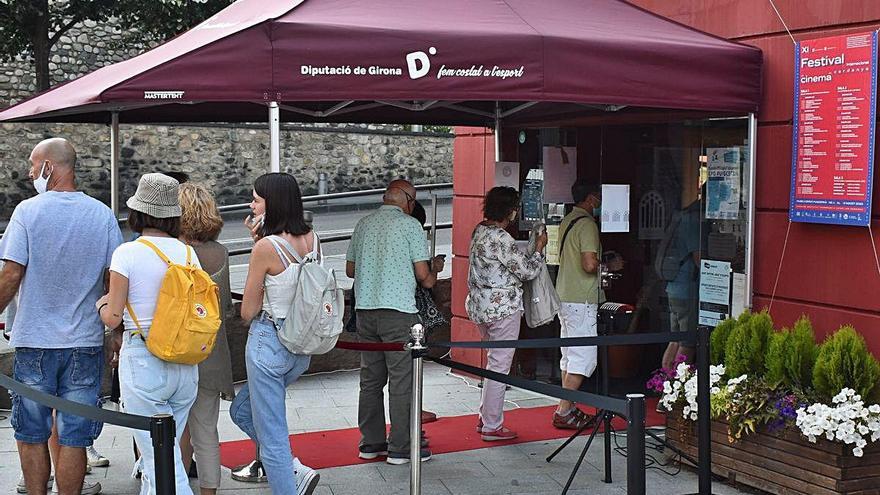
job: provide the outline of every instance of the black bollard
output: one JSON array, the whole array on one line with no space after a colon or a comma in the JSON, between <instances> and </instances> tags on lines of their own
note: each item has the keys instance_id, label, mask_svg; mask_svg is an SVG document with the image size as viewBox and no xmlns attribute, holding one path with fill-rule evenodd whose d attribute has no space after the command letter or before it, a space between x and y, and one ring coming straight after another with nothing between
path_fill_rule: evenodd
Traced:
<instances>
[{"instance_id":1,"label":"black bollard","mask_svg":"<svg viewBox=\"0 0 880 495\"><path fill-rule=\"evenodd\" d=\"M697 391L698 421L698 483L700 495L708 495L712 494L711 449L710 385L710 348L710 336L711 328L706 326L699 326L698 331L697 354L698 389Z\"/></svg>"},{"instance_id":2,"label":"black bollard","mask_svg":"<svg viewBox=\"0 0 880 495\"><path fill-rule=\"evenodd\" d=\"M630 394L626 395L627 405L627 495L646 495L646 472L645 457L646 453L645 440L645 397L641 394Z\"/></svg>"},{"instance_id":3,"label":"black bollard","mask_svg":"<svg viewBox=\"0 0 880 495\"><path fill-rule=\"evenodd\" d=\"M176 495L176 489L174 463L175 429L175 422L173 416L166 414L159 414L152 417L150 431L154 453L155 476L157 491L157 495Z\"/></svg>"}]
</instances>

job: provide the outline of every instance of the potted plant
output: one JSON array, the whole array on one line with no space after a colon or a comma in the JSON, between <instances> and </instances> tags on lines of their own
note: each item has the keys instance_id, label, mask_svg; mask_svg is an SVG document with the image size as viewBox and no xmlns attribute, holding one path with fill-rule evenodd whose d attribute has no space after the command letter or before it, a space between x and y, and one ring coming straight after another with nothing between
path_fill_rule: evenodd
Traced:
<instances>
[{"instance_id":1,"label":"potted plant","mask_svg":"<svg viewBox=\"0 0 880 495\"><path fill-rule=\"evenodd\" d=\"M719 326L713 334L710 371L713 465L713 471L735 481L775 494L876 494L880 484L880 364L869 352L862 337L850 326L843 326L818 347L815 342L812 327L808 319L802 317L792 328L774 332L768 313L748 314ZM662 383L661 407L667 409L667 438L674 445L696 456L696 369L681 361Z\"/></svg>"}]
</instances>

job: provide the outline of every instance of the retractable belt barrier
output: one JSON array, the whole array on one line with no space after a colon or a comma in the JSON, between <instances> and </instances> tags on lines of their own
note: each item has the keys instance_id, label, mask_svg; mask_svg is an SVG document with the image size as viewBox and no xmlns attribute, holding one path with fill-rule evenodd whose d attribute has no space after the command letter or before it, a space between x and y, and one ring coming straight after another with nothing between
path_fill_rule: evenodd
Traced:
<instances>
[{"instance_id":1,"label":"retractable belt barrier","mask_svg":"<svg viewBox=\"0 0 880 495\"><path fill-rule=\"evenodd\" d=\"M453 341L429 342L424 345L430 348L474 348L489 349L500 348L529 349L567 347L599 346L653 344L686 341L695 341L698 336L698 331L686 331L684 332L665 332L585 337L550 338L512 340L488 341ZM392 351L404 351L407 343L401 342L359 342L337 341L336 348L346 350L371 352Z\"/></svg>"},{"instance_id":2,"label":"retractable belt barrier","mask_svg":"<svg viewBox=\"0 0 880 495\"><path fill-rule=\"evenodd\" d=\"M408 342L377 343L373 342L338 342L336 348L360 351L411 351L413 359L413 398L410 422L414 438L421 429L422 378L421 373L423 359L428 359L442 365L488 379L548 396L593 406L602 412L606 429L606 482L610 482L610 453L607 429L611 425L606 411L616 413L627 420L627 495L642 495L646 494L645 437L645 397L641 394L628 394L625 399L579 391L499 373L443 358L433 358L426 355L428 348L476 348L485 349L502 348L525 349L568 347L658 344L673 342L695 342L697 351L699 419L698 450L699 494L704 495L711 494L711 458L708 373L709 367L709 328L701 328L697 331L595 336L591 337L551 338L495 341L425 342L423 326L418 324L412 327L412 339ZM418 443L412 442L411 495L421 495L421 470ZM598 429L597 425L588 439L577 465L581 463ZM582 428L548 458L548 462L563 447L581 433ZM567 493L576 472L576 467L563 490L563 494Z\"/></svg>"},{"instance_id":3,"label":"retractable belt barrier","mask_svg":"<svg viewBox=\"0 0 880 495\"><path fill-rule=\"evenodd\" d=\"M164 414L148 417L106 410L71 401L36 390L4 374L0 374L0 386L9 390L20 396L50 408L93 420L138 430L149 431L155 453L155 467L157 490L157 495L172 495L176 494L174 468L175 423L171 415Z\"/></svg>"},{"instance_id":4,"label":"retractable belt barrier","mask_svg":"<svg viewBox=\"0 0 880 495\"><path fill-rule=\"evenodd\" d=\"M667 332L636 334L584 337L548 338L517 340L483 341L456 341L428 343L428 347L465 348L504 348L527 349L565 347L600 346L650 344L697 340L698 334L695 330L684 332Z\"/></svg>"},{"instance_id":5,"label":"retractable belt barrier","mask_svg":"<svg viewBox=\"0 0 880 495\"><path fill-rule=\"evenodd\" d=\"M552 397L592 406L598 409L607 409L623 415L627 415L627 400L564 388L560 386L526 379L495 372L446 359L426 357L427 359L448 367L520 388Z\"/></svg>"},{"instance_id":6,"label":"retractable belt barrier","mask_svg":"<svg viewBox=\"0 0 880 495\"><path fill-rule=\"evenodd\" d=\"M142 416L105 410L60 398L31 388L19 382L4 374L0 374L0 386L10 390L21 396L48 407L103 423L109 423L133 429L149 431L151 427L151 418Z\"/></svg>"}]
</instances>

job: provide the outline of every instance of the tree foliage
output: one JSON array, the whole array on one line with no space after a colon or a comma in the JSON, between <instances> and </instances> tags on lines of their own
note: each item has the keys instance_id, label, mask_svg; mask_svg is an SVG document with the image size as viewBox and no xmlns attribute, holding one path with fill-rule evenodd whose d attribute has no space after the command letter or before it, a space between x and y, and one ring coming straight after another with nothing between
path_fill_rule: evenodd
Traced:
<instances>
[{"instance_id":1,"label":"tree foliage","mask_svg":"<svg viewBox=\"0 0 880 495\"><path fill-rule=\"evenodd\" d=\"M728 318L717 325L712 332L710 338L710 361L712 365L724 364L726 345L731 334L738 324L738 320L733 318Z\"/></svg>"},{"instance_id":2,"label":"tree foliage","mask_svg":"<svg viewBox=\"0 0 880 495\"><path fill-rule=\"evenodd\" d=\"M880 365L867 348L864 338L848 325L842 327L819 346L819 351L813 370L813 384L823 400L830 404L832 397L836 395L844 388L854 389L868 404L880 400Z\"/></svg>"},{"instance_id":3,"label":"tree foliage","mask_svg":"<svg viewBox=\"0 0 880 495\"><path fill-rule=\"evenodd\" d=\"M785 329L772 335L768 347L766 362L767 371L766 379L772 386L781 385L786 389L805 389L811 385L813 368L818 352L811 323L806 316L802 316L795 324L791 330Z\"/></svg>"},{"instance_id":4,"label":"tree foliage","mask_svg":"<svg viewBox=\"0 0 880 495\"><path fill-rule=\"evenodd\" d=\"M765 358L768 341L773 331L773 325L772 320L768 313L765 311L760 313L748 316L742 315L739 320L737 325L728 338L725 349L725 362L726 374L730 377L737 377L744 374L757 377L763 377L765 372Z\"/></svg>"},{"instance_id":5,"label":"tree foliage","mask_svg":"<svg viewBox=\"0 0 880 495\"><path fill-rule=\"evenodd\" d=\"M31 59L35 67L37 89L47 89L50 84L48 66L52 47L74 26L88 20L102 23L114 18L132 34L126 37L128 43L139 43L160 41L184 31L230 4L231 0L18 0L0 0L0 38L3 42L0 46L0 59L7 62L23 54Z\"/></svg>"}]
</instances>

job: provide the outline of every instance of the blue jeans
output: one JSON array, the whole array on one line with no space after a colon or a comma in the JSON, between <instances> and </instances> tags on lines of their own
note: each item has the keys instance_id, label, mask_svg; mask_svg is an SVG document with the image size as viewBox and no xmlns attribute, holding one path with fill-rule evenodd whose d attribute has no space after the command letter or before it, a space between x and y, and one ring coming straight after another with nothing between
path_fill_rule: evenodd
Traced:
<instances>
[{"instance_id":1,"label":"blue jeans","mask_svg":"<svg viewBox=\"0 0 880 495\"><path fill-rule=\"evenodd\" d=\"M260 458L264 466L272 493L282 495L297 493L294 469L300 463L292 455L285 409L286 388L298 379L309 366L311 356L291 354L277 338L277 330L271 321L262 316L251 323L245 354L248 382L237 394L230 408L230 415L234 423L256 443L260 450Z\"/></svg>"},{"instance_id":2,"label":"blue jeans","mask_svg":"<svg viewBox=\"0 0 880 495\"><path fill-rule=\"evenodd\" d=\"M72 401L98 407L102 372L104 360L102 346L59 349L17 348L14 356L13 375L14 379L34 389ZM50 437L53 420L53 409L12 393L12 424L15 439L25 443L37 444L46 443ZM98 436L104 424L57 410L55 421L58 427L59 443L64 446L75 448L89 447Z\"/></svg>"},{"instance_id":3,"label":"blue jeans","mask_svg":"<svg viewBox=\"0 0 880 495\"><path fill-rule=\"evenodd\" d=\"M190 409L196 399L198 382L198 370L196 365L177 364L164 361L153 355L139 337L126 332L120 353L119 366L120 393L125 412L145 416L152 416L158 414L172 414L176 425L176 435L174 453L176 494L181 495L192 495L187 474L183 466L179 445L180 438L187 422ZM156 494L155 463L153 445L148 431L134 430L134 437L141 456L142 477L140 495L152 495Z\"/></svg>"}]
</instances>

